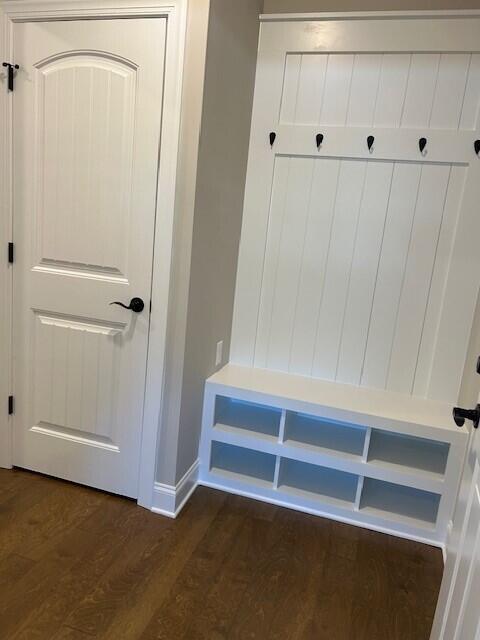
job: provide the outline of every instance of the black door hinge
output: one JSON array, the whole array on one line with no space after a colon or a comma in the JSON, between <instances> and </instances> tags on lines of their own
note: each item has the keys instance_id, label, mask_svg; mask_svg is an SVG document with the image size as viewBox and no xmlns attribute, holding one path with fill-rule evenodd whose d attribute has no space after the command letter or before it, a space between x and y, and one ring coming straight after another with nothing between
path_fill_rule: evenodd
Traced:
<instances>
[{"instance_id":1,"label":"black door hinge","mask_svg":"<svg viewBox=\"0 0 480 640\"><path fill-rule=\"evenodd\" d=\"M19 69L19 65L18 64L14 64L7 62L3 62L2 65L3 67L7 68L8 84L8 91L11 91L10 92L14 90L14 79L15 71Z\"/></svg>"},{"instance_id":2,"label":"black door hinge","mask_svg":"<svg viewBox=\"0 0 480 640\"><path fill-rule=\"evenodd\" d=\"M13 415L14 413L14 399L13 395L10 395L8 399L8 415Z\"/></svg>"},{"instance_id":3,"label":"black door hinge","mask_svg":"<svg viewBox=\"0 0 480 640\"><path fill-rule=\"evenodd\" d=\"M8 262L11 264L15 263L14 262L14 244L13 242L9 242L8 245Z\"/></svg>"}]
</instances>

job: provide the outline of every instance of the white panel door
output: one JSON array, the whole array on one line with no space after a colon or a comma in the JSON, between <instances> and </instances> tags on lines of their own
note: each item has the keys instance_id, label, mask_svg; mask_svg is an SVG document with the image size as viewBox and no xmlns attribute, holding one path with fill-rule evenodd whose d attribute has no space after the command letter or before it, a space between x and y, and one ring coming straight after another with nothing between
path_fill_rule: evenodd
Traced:
<instances>
[{"instance_id":1,"label":"white panel door","mask_svg":"<svg viewBox=\"0 0 480 640\"><path fill-rule=\"evenodd\" d=\"M447 559L434 622L430 640L477 640L480 636L480 613L479 604L480 582L480 436L477 431L472 430L470 443L453 522L453 527L447 543Z\"/></svg>"},{"instance_id":2,"label":"white panel door","mask_svg":"<svg viewBox=\"0 0 480 640\"><path fill-rule=\"evenodd\" d=\"M480 198L480 160L474 152L474 141L480 138L480 19L371 19L266 22L262 24L232 338L232 360L235 364L271 369L450 402L457 400L479 286L480 258L473 239L480 231L477 203ZM369 136L375 138L370 150L366 142ZM420 149L420 138L426 138L426 147Z\"/></svg>"},{"instance_id":3,"label":"white panel door","mask_svg":"<svg viewBox=\"0 0 480 640\"><path fill-rule=\"evenodd\" d=\"M19 65L14 94L14 237L16 250L14 274L14 382L15 388L14 465L129 496L136 497L145 381L149 318L166 25L165 19L121 19L22 23L14 26L14 59ZM109 303L118 301L128 306L133 298L143 299L146 308L138 313Z\"/></svg>"}]
</instances>

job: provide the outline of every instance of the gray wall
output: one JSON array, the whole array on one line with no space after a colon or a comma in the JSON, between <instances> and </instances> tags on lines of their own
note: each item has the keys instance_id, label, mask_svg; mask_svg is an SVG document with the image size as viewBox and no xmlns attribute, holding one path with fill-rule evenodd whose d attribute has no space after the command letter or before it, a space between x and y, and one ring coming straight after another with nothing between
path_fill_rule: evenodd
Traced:
<instances>
[{"instance_id":1,"label":"gray wall","mask_svg":"<svg viewBox=\"0 0 480 640\"><path fill-rule=\"evenodd\" d=\"M176 201L174 220L172 268L169 300L165 373L162 410L159 420L159 438L157 456L156 481L170 485L175 484L180 410L182 393L190 270L198 157L204 89L205 67L210 0L189 0L188 7L182 100L181 123L177 172Z\"/></svg>"},{"instance_id":2,"label":"gray wall","mask_svg":"<svg viewBox=\"0 0 480 640\"><path fill-rule=\"evenodd\" d=\"M228 362L239 241L240 237L258 41L259 17L262 7L261 0L211 0L206 65L204 101L198 164L185 356L177 466L177 482L197 457L205 379L215 371L215 350L218 341L224 340L223 363Z\"/></svg>"},{"instance_id":3,"label":"gray wall","mask_svg":"<svg viewBox=\"0 0 480 640\"><path fill-rule=\"evenodd\" d=\"M264 13L301 13L329 11L350 11L403 10L420 10L425 9L429 10L442 9L475 9L480 8L480 0L264 0Z\"/></svg>"}]
</instances>

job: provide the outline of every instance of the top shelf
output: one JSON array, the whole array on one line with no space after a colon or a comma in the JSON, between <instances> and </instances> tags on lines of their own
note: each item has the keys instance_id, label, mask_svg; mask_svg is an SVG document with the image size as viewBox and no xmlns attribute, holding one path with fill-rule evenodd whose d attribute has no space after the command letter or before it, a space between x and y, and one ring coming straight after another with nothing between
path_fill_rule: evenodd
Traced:
<instances>
[{"instance_id":1,"label":"top shelf","mask_svg":"<svg viewBox=\"0 0 480 640\"><path fill-rule=\"evenodd\" d=\"M456 427L452 417L452 408L450 404L392 392L372 389L261 369L228 364L207 381L209 385L214 385L218 393L227 393L234 388L238 397L244 400L261 402L270 406L283 407L288 400L289 409L323 417L390 431L417 434L419 430L425 435L441 441L450 442L459 441L465 437L467 430Z\"/></svg>"}]
</instances>

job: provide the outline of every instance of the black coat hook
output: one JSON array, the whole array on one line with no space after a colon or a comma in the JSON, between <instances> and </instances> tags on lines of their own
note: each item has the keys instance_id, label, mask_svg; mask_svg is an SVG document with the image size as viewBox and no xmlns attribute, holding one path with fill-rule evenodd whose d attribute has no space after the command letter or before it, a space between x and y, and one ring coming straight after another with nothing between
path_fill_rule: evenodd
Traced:
<instances>
[{"instance_id":1,"label":"black coat hook","mask_svg":"<svg viewBox=\"0 0 480 640\"><path fill-rule=\"evenodd\" d=\"M373 135L369 135L367 138L367 145L370 152L371 150L375 139Z\"/></svg>"},{"instance_id":2,"label":"black coat hook","mask_svg":"<svg viewBox=\"0 0 480 640\"><path fill-rule=\"evenodd\" d=\"M271 132L269 135L270 145L272 148L276 139L276 133L274 132Z\"/></svg>"},{"instance_id":3,"label":"black coat hook","mask_svg":"<svg viewBox=\"0 0 480 640\"><path fill-rule=\"evenodd\" d=\"M14 70L18 70L19 69L19 65L6 62L2 62L2 66L8 68L8 90L13 92L14 88Z\"/></svg>"},{"instance_id":4,"label":"black coat hook","mask_svg":"<svg viewBox=\"0 0 480 640\"><path fill-rule=\"evenodd\" d=\"M419 139L419 147L420 153L424 153L423 152L427 144L427 139L423 137Z\"/></svg>"},{"instance_id":5,"label":"black coat hook","mask_svg":"<svg viewBox=\"0 0 480 640\"><path fill-rule=\"evenodd\" d=\"M475 153L478 157L480 150L480 140L475 140L474 143L474 147Z\"/></svg>"},{"instance_id":6,"label":"black coat hook","mask_svg":"<svg viewBox=\"0 0 480 640\"><path fill-rule=\"evenodd\" d=\"M320 147L324 139L324 135L320 133L319 132L316 136L316 141L317 149L320 149Z\"/></svg>"}]
</instances>

